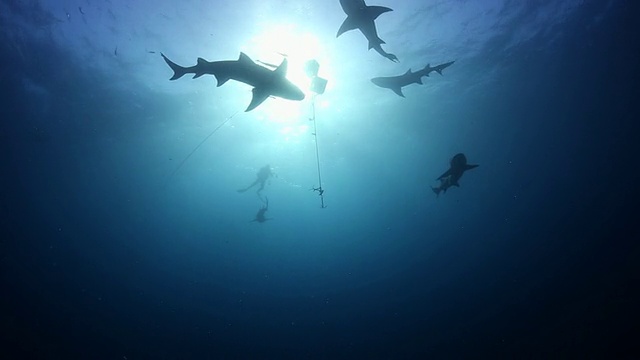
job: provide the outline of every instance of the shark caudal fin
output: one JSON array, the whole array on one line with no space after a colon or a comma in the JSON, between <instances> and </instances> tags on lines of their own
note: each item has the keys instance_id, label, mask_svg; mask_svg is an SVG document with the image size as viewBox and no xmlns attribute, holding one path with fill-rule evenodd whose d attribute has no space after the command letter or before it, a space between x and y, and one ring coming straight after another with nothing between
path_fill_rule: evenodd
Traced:
<instances>
[{"instance_id":1,"label":"shark caudal fin","mask_svg":"<svg viewBox=\"0 0 640 360\"><path fill-rule=\"evenodd\" d=\"M170 80L174 80L178 79L187 73L187 69L183 67L178 65L170 60L162 53L161 52L161 56L162 56L164 60L174 72L174 74L170 79Z\"/></svg>"}]
</instances>

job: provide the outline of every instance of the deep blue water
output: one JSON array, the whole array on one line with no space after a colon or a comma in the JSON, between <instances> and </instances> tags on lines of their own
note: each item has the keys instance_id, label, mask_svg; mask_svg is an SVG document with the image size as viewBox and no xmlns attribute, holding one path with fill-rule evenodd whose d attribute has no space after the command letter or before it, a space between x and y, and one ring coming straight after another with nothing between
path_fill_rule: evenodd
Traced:
<instances>
[{"instance_id":1,"label":"deep blue water","mask_svg":"<svg viewBox=\"0 0 640 360\"><path fill-rule=\"evenodd\" d=\"M369 2L395 9L376 20L384 48L401 58L397 65L377 55L357 31L334 37L344 15L338 2L200 2L132 4L125 2L26 2L0 0L0 258L1 352L15 359L320 359L637 358L640 353L629 337L637 333L638 241L638 91L640 51L635 2L619 1ZM272 98L246 114L251 88L235 83L216 87L213 78L168 80L171 75L159 52L182 64L193 64L198 56L213 60L235 59L241 50L264 62L279 63L284 45L267 45L260 35L273 25L287 23L316 37L302 37L299 47L317 43L313 52L330 87L316 98L317 137L326 207L320 208L316 158L310 95L302 103ZM369 83L371 77L395 75L455 59L453 66L404 89L405 99ZM437 196L429 189L459 151L479 167L464 174L459 186ZM262 191L236 192L253 182L259 169L268 164L273 172ZM265 223L250 222L268 197L269 207ZM295 46L286 50L294 74L296 50ZM226 119L226 123L191 155L191 151Z\"/></svg>"}]
</instances>

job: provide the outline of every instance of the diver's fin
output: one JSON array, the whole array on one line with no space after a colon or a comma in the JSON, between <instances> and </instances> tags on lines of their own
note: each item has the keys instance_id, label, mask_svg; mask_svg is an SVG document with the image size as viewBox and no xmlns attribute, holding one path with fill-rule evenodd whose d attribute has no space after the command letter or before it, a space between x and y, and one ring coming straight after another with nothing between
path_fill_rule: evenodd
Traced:
<instances>
[{"instance_id":1,"label":"diver's fin","mask_svg":"<svg viewBox=\"0 0 640 360\"><path fill-rule=\"evenodd\" d=\"M269 92L257 87L252 90L253 96L251 102L248 107L245 111L246 112L250 111L254 109L267 99L270 95L270 93Z\"/></svg>"},{"instance_id":2,"label":"diver's fin","mask_svg":"<svg viewBox=\"0 0 640 360\"><path fill-rule=\"evenodd\" d=\"M174 80L178 79L187 73L187 69L179 65L178 65L170 60L162 53L161 52L161 56L162 56L164 60L174 72L173 76L169 80Z\"/></svg>"}]
</instances>

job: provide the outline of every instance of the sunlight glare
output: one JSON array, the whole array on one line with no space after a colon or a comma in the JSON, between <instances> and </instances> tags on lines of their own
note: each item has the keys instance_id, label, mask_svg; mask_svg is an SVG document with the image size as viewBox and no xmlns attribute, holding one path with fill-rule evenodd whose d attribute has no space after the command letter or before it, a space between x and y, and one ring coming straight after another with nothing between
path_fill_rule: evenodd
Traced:
<instances>
[{"instance_id":1,"label":"sunlight glare","mask_svg":"<svg viewBox=\"0 0 640 360\"><path fill-rule=\"evenodd\" d=\"M287 137L305 135L309 128L306 124L310 107L310 100L313 94L309 90L311 81L305 72L305 63L309 60L316 59L321 55L323 48L318 40L313 34L303 31L293 24L265 24L258 27L257 32L250 40L248 44L242 51L248 54L254 61L267 63L276 66L280 64L286 56L288 61L287 78L305 93L305 99L301 102L295 102L279 99L270 99L255 110L261 110L259 117L265 120L282 124L281 134Z\"/></svg>"}]
</instances>

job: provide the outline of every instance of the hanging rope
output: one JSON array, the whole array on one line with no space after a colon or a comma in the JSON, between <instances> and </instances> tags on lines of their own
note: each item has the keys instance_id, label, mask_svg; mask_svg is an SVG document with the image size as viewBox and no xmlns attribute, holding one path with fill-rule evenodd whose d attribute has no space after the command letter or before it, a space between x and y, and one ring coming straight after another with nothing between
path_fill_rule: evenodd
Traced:
<instances>
[{"instance_id":1,"label":"hanging rope","mask_svg":"<svg viewBox=\"0 0 640 360\"><path fill-rule=\"evenodd\" d=\"M319 152L317 131L316 116L315 105L315 101L316 95L314 94L312 98L312 116L310 120L313 122L314 128L313 136L315 137L315 145L317 165L318 181L319 186L312 188L313 191L318 192L321 200L321 208L325 208L324 200L323 193L324 195L324 190L322 187L321 171L320 166Z\"/></svg>"},{"instance_id":2,"label":"hanging rope","mask_svg":"<svg viewBox=\"0 0 640 360\"><path fill-rule=\"evenodd\" d=\"M229 121L238 114L239 110L234 113L228 117L210 133L183 159L172 173L168 176L167 184L173 177L181 168L192 155L216 132Z\"/></svg>"}]
</instances>

